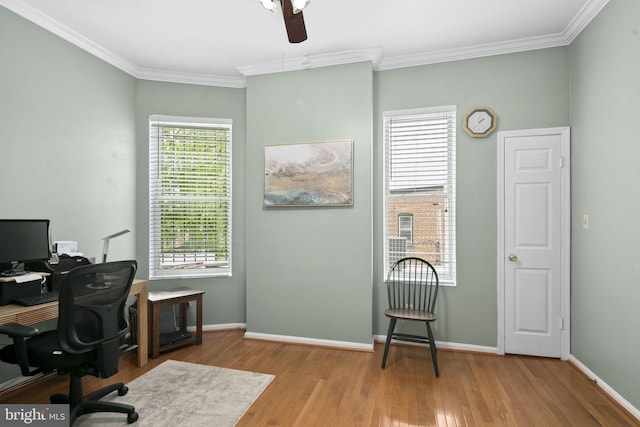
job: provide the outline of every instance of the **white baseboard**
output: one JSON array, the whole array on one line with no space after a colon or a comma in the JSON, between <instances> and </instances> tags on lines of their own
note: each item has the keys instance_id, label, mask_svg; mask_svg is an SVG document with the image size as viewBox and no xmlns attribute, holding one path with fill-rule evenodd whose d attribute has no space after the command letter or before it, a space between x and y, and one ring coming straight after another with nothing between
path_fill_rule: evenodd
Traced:
<instances>
[{"instance_id":1,"label":"white baseboard","mask_svg":"<svg viewBox=\"0 0 640 427\"><path fill-rule=\"evenodd\" d=\"M311 338L280 335L269 334L250 332L245 332L244 337L250 339L297 344L311 345L325 347L344 349L363 351L373 351L373 342L370 344L320 339Z\"/></svg>"},{"instance_id":2,"label":"white baseboard","mask_svg":"<svg viewBox=\"0 0 640 427\"><path fill-rule=\"evenodd\" d=\"M435 341L438 349L444 349L460 351L480 353L486 353L490 354L497 355L498 351L497 347L494 347L477 345L460 343Z\"/></svg>"},{"instance_id":3,"label":"white baseboard","mask_svg":"<svg viewBox=\"0 0 640 427\"><path fill-rule=\"evenodd\" d=\"M640 420L640 410L634 406L619 394L611 387L588 368L585 365L572 355L570 355L568 361L573 364L588 377L594 381L599 387L615 401L628 411L631 415Z\"/></svg>"},{"instance_id":4,"label":"white baseboard","mask_svg":"<svg viewBox=\"0 0 640 427\"><path fill-rule=\"evenodd\" d=\"M282 335L266 334L250 332L245 332L245 338L270 341L282 342L298 344L313 345L325 347L339 348L364 351L373 351L373 344L368 344L349 342L289 336ZM467 344L446 342L436 341L438 348L462 351L482 353L497 354L497 347L492 347ZM385 342L387 336L381 335L373 335L373 342ZM419 346L423 344L415 343L405 343L408 345L414 345Z\"/></svg>"},{"instance_id":5,"label":"white baseboard","mask_svg":"<svg viewBox=\"0 0 640 427\"><path fill-rule=\"evenodd\" d=\"M203 325L203 331L223 330L242 329L242 330L246 329L246 323L231 323L227 324L219 324L207 325Z\"/></svg>"},{"instance_id":6,"label":"white baseboard","mask_svg":"<svg viewBox=\"0 0 640 427\"><path fill-rule=\"evenodd\" d=\"M443 349L461 351L481 353L497 354L497 347L483 346L470 344L436 341L436 345L438 349ZM375 335L373 339L377 342L386 342L386 335ZM408 345L422 346L426 346L425 344L406 342L401 343Z\"/></svg>"},{"instance_id":7,"label":"white baseboard","mask_svg":"<svg viewBox=\"0 0 640 427\"><path fill-rule=\"evenodd\" d=\"M363 351L373 351L373 344L368 344L340 341L281 335L250 332L245 332L244 337L250 339L309 345ZM436 343L438 348L451 350L493 354L497 354L497 347L484 346L469 344L438 341ZM246 324L242 323L230 323L228 324L223 324L203 325L203 331L213 331L241 329L246 329ZM385 342L387 336L383 335L373 335L373 342ZM405 342L403 344L420 346L424 344ZM189 326L187 330L195 331L195 326Z\"/></svg>"},{"instance_id":8,"label":"white baseboard","mask_svg":"<svg viewBox=\"0 0 640 427\"><path fill-rule=\"evenodd\" d=\"M246 329L246 323L229 323L227 324L221 324L203 325L203 331L212 331L233 330L241 330ZM188 326L186 330L193 331L197 330L195 326Z\"/></svg>"},{"instance_id":9,"label":"white baseboard","mask_svg":"<svg viewBox=\"0 0 640 427\"><path fill-rule=\"evenodd\" d=\"M27 377L19 376L21 377L16 377L9 380L0 384L0 390L3 390L10 387L14 387L24 382L31 380L34 377Z\"/></svg>"}]
</instances>

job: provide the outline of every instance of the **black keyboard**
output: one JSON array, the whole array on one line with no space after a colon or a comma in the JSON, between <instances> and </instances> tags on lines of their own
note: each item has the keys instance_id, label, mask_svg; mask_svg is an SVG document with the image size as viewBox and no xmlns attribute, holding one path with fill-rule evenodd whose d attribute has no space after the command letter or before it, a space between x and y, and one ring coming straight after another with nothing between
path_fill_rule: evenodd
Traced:
<instances>
[{"instance_id":1,"label":"black keyboard","mask_svg":"<svg viewBox=\"0 0 640 427\"><path fill-rule=\"evenodd\" d=\"M42 304L51 302L58 301L59 297L59 291L52 291L41 294L27 297L18 298L13 301L16 304L24 306L30 306Z\"/></svg>"}]
</instances>

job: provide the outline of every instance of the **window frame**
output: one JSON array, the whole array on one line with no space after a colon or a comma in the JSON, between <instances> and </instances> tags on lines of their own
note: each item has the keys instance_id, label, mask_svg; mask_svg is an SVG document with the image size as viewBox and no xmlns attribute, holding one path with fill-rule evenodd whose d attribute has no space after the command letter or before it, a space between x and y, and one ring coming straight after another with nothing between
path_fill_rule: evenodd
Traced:
<instances>
[{"instance_id":1,"label":"window frame","mask_svg":"<svg viewBox=\"0 0 640 427\"><path fill-rule=\"evenodd\" d=\"M383 271L385 280L390 267L390 263L394 258L390 252L390 239L396 239L400 236L394 236L390 223L390 217L389 202L405 196L391 194L391 182L390 143L390 129L393 120L409 120L413 118L419 119L431 116L442 115L448 126L446 136L447 174L442 174L444 181L442 195L423 195L415 194L411 198L431 200L441 199L447 204L442 207L443 211L444 224L443 243L435 239L436 244L444 244L443 257L441 265L434 265L439 275L440 283L444 285L455 286L456 282L456 137L457 125L456 121L457 109L455 105L398 110L383 111L382 115L383 165L383 262L384 267ZM415 215L412 222L413 227L412 234L414 243L416 238L416 220ZM407 256L420 256L420 253L412 253L407 247ZM395 215L407 215L404 211ZM400 226L399 221L397 225L398 231Z\"/></svg>"},{"instance_id":2,"label":"window frame","mask_svg":"<svg viewBox=\"0 0 640 427\"><path fill-rule=\"evenodd\" d=\"M232 144L233 139L232 135L233 119L227 119L156 115L149 115L149 189L149 210L148 214L149 222L149 280L232 276ZM222 261L206 261L213 254L218 254L215 250L201 254L197 251L189 254L183 252L182 256L185 261L188 255L192 255L194 260L200 261L204 258L203 266L198 268L186 268L166 269L160 268L163 256L168 254L161 249L162 244L161 215L161 203L169 201L186 201L185 196L176 198L170 194L162 194L160 157L161 149L160 127L175 128L220 129L226 132L225 150L223 155L215 154L199 154L198 159L203 159L209 161L223 159L226 172L221 179L215 180L207 188L224 188L224 196L198 196L190 195L189 201L202 204L215 200L222 203L226 206L225 213L226 219L224 232L226 259ZM208 226L214 228L209 221Z\"/></svg>"},{"instance_id":3,"label":"window frame","mask_svg":"<svg viewBox=\"0 0 640 427\"><path fill-rule=\"evenodd\" d=\"M413 221L413 213L398 213L398 237L404 237L406 238L407 242L407 246L412 246L413 242L413 232L414 228ZM410 227L403 227L403 220L410 223ZM409 237L404 236L403 233L408 233Z\"/></svg>"}]
</instances>

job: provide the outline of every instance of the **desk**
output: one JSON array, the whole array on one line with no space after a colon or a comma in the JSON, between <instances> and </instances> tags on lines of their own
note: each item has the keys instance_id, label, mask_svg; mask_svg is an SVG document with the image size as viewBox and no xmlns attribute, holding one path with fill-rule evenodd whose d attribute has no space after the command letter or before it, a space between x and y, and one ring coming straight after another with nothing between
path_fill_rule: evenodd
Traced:
<instances>
[{"instance_id":1,"label":"desk","mask_svg":"<svg viewBox=\"0 0 640 427\"><path fill-rule=\"evenodd\" d=\"M25 325L31 325L57 318L58 316L58 301L27 307L13 304L0 306L0 324L13 322ZM148 295L147 286L147 282L143 280L134 280L129 295L132 296L137 296L138 314L137 318L138 336L137 360L139 367L144 366L148 361L148 324L147 301Z\"/></svg>"}]
</instances>

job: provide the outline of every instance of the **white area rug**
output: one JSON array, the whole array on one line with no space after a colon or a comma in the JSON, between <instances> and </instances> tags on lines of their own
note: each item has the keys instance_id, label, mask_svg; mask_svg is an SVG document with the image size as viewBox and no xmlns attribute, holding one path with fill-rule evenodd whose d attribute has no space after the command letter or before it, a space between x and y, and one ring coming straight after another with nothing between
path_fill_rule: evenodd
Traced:
<instances>
[{"instance_id":1,"label":"white area rug","mask_svg":"<svg viewBox=\"0 0 640 427\"><path fill-rule=\"evenodd\" d=\"M177 361L168 360L127 384L129 391L127 395L120 397L115 392L104 399L134 405L139 415L138 421L133 424L127 424L125 414L96 413L81 416L73 426L183 426L187 427L200 426L214 427L234 426L275 377L270 375Z\"/></svg>"}]
</instances>

